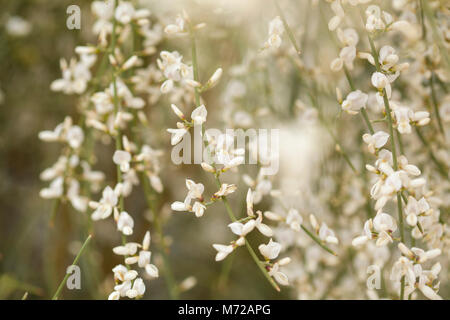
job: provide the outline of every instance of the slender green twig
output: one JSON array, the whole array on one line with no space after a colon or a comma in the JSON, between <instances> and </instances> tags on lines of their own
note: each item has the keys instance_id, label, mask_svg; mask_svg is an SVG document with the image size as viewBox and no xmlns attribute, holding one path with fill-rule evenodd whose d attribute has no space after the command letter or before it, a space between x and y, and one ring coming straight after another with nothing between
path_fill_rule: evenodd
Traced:
<instances>
[{"instance_id":1,"label":"slender green twig","mask_svg":"<svg viewBox=\"0 0 450 320\"><path fill-rule=\"evenodd\" d=\"M277 0L274 0L275 5L282 21L285 29L287 33L291 43L293 46L298 56L302 55L301 54L301 51L298 45L293 32L286 20L282 10L281 9L279 5Z\"/></svg>"},{"instance_id":2,"label":"slender green twig","mask_svg":"<svg viewBox=\"0 0 450 320\"><path fill-rule=\"evenodd\" d=\"M305 227L302 225L301 227L310 238L317 243L321 247L328 252L334 255L334 256L338 256L337 255L335 252L325 245L325 243L317 237L310 231ZM287 213L288 211L288 209L281 199L277 198L284 211Z\"/></svg>"},{"instance_id":3,"label":"slender green twig","mask_svg":"<svg viewBox=\"0 0 450 320\"><path fill-rule=\"evenodd\" d=\"M277 285L273 279L268 273L264 266L259 259L256 254L254 250L247 239L245 239L245 241L246 247L249 252L255 263L275 290L279 292L280 290L279 286ZM223 196L222 199L229 217L232 222L236 222L237 220L236 216L234 214L232 209L226 196ZM219 188L220 188L221 184L220 178L216 175L216 183Z\"/></svg>"},{"instance_id":4,"label":"slender green twig","mask_svg":"<svg viewBox=\"0 0 450 320\"><path fill-rule=\"evenodd\" d=\"M383 89L383 98L386 111L386 115L388 122L389 130L391 138L391 146L393 158L393 166L395 171L398 171L398 166L397 153L392 119L390 106L386 91L387 90ZM397 201L398 215L400 235L401 242L404 242L403 212L402 208L401 193L397 191ZM381 73L381 68L379 62L378 56L378 52L373 41L372 36L368 35L371 51L375 61L375 66L377 71ZM404 276L401 281L401 285L400 300L404 298L405 281Z\"/></svg>"},{"instance_id":5,"label":"slender green twig","mask_svg":"<svg viewBox=\"0 0 450 320\"><path fill-rule=\"evenodd\" d=\"M431 26L433 36L447 65L447 67L450 71L450 57L447 49L444 44L444 41L441 34L439 33L437 25L434 14L429 6L428 1L421 1L421 6L424 11L425 15Z\"/></svg>"},{"instance_id":6,"label":"slender green twig","mask_svg":"<svg viewBox=\"0 0 450 320\"><path fill-rule=\"evenodd\" d=\"M301 226L302 230L304 230L309 237L313 240L320 246L325 250L335 256L337 256L337 254L332 250L326 246L322 240L321 240L305 227L302 224Z\"/></svg>"},{"instance_id":7,"label":"slender green twig","mask_svg":"<svg viewBox=\"0 0 450 320\"><path fill-rule=\"evenodd\" d=\"M90 241L92 236L90 235L89 235L80 249L78 253L73 261L72 265L76 265L87 245ZM61 292L63 287L67 280L69 276L69 272L68 274L67 272L65 276L59 285L52 299L53 300L57 300Z\"/></svg>"},{"instance_id":8,"label":"slender green twig","mask_svg":"<svg viewBox=\"0 0 450 320\"><path fill-rule=\"evenodd\" d=\"M415 129L416 129L416 133L419 138L424 146L428 151L431 159L435 164L438 170L442 177L449 179L448 172L448 168L444 168L446 167L437 159L432 150L429 144L425 139L419 127L416 126Z\"/></svg>"},{"instance_id":9,"label":"slender green twig","mask_svg":"<svg viewBox=\"0 0 450 320\"><path fill-rule=\"evenodd\" d=\"M169 295L171 299L175 300L179 299L179 294L178 289L175 278L172 271L169 258L167 254L168 248L164 238L162 227L155 209L153 200L151 197L153 193L149 185L149 181L148 180L143 173L140 176L141 184L143 187L146 200L153 217L153 225L155 226L155 230L158 235L160 242L161 249L159 250L161 254L164 266L164 276L168 289Z\"/></svg>"}]
</instances>

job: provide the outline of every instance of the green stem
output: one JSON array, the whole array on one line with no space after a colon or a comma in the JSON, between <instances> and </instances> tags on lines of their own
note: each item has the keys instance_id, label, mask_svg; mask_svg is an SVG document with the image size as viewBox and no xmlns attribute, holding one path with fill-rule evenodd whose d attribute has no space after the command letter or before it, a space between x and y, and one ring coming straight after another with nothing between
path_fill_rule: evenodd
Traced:
<instances>
[{"instance_id":1,"label":"green stem","mask_svg":"<svg viewBox=\"0 0 450 320\"><path fill-rule=\"evenodd\" d=\"M428 1L422 1L422 9L423 9L427 19L430 23L433 35L434 38L447 65L447 67L450 71L450 57L446 48L444 44L444 41L438 30L434 15L428 4Z\"/></svg>"},{"instance_id":2,"label":"green stem","mask_svg":"<svg viewBox=\"0 0 450 320\"><path fill-rule=\"evenodd\" d=\"M81 256L83 252L90 240L92 236L90 235L89 235L80 249L72 264L72 265L76 265ZM63 287L67 280L69 276L69 272L68 274L67 272L65 276L59 285L52 299L53 300L57 300L61 292Z\"/></svg>"},{"instance_id":3,"label":"green stem","mask_svg":"<svg viewBox=\"0 0 450 320\"><path fill-rule=\"evenodd\" d=\"M337 256L337 254L332 250L325 245L322 240L321 240L315 235L305 227L302 224L301 226L302 230L304 230L306 234L320 246L325 250L335 256Z\"/></svg>"},{"instance_id":4,"label":"green stem","mask_svg":"<svg viewBox=\"0 0 450 320\"><path fill-rule=\"evenodd\" d=\"M431 93L431 98L434 109L436 116L436 117L440 131L441 132L444 139L445 141L446 137L446 136L443 124L440 116L438 102L435 89L435 76L436 78L434 71L431 71L430 83Z\"/></svg>"},{"instance_id":5,"label":"green stem","mask_svg":"<svg viewBox=\"0 0 450 320\"><path fill-rule=\"evenodd\" d=\"M299 48L295 38L294 34L289 26L281 9L279 5L277 0L274 0L274 3L281 18L285 29L287 33L291 43L293 46L298 56L302 55L301 54L300 48Z\"/></svg>"},{"instance_id":6,"label":"green stem","mask_svg":"<svg viewBox=\"0 0 450 320\"><path fill-rule=\"evenodd\" d=\"M277 285L273 279L268 273L264 266L259 259L256 254L254 250L250 244L247 238L245 240L246 247L251 256L255 263L275 290L279 292L280 290L279 286ZM231 221L234 222L238 221L229 203L227 198L223 195L222 199L227 212ZM219 188L221 184L219 177L216 174L216 183Z\"/></svg>"},{"instance_id":7,"label":"green stem","mask_svg":"<svg viewBox=\"0 0 450 320\"><path fill-rule=\"evenodd\" d=\"M155 227L155 230L159 237L161 246L160 251L162 257L164 268L164 275L170 298L173 300L179 299L178 289L175 278L174 278L170 264L169 258L167 254L168 250L168 247L165 241L161 224L158 216L154 207L153 199L151 198L152 192L148 180L143 173L140 176L141 183L143 187L146 200L153 217L153 223Z\"/></svg>"},{"instance_id":8,"label":"green stem","mask_svg":"<svg viewBox=\"0 0 450 320\"><path fill-rule=\"evenodd\" d=\"M189 33L190 35L192 56L193 72L194 80L200 83L199 79L198 68L197 56L196 43L195 34L192 26L190 22L188 23L189 29ZM195 88L194 93L195 91L195 102L196 106L200 106L200 93L198 88Z\"/></svg>"},{"instance_id":9,"label":"green stem","mask_svg":"<svg viewBox=\"0 0 450 320\"><path fill-rule=\"evenodd\" d=\"M391 115L391 111L387 94L385 89L383 89L383 98L386 111L386 115L388 122L391 139L391 144L393 159L394 170L398 171L397 153L392 119ZM400 235L401 242L405 243L404 242L404 237L403 216L401 196L400 192L397 192L397 201L398 215ZM381 68L379 62L378 56L378 52L372 38L369 34L368 37L373 57L374 57L375 61L376 70L381 73ZM400 298L403 299L403 294L405 286L405 281L402 281L401 286L401 291Z\"/></svg>"},{"instance_id":10,"label":"green stem","mask_svg":"<svg viewBox=\"0 0 450 320\"><path fill-rule=\"evenodd\" d=\"M425 139L423 135L418 127L415 127L417 135L421 141L425 148L427 148L430 155L431 160L434 162L438 169L438 171L441 175L443 177L447 179L449 178L448 175L448 169L446 169L442 163L436 158L429 144Z\"/></svg>"}]
</instances>

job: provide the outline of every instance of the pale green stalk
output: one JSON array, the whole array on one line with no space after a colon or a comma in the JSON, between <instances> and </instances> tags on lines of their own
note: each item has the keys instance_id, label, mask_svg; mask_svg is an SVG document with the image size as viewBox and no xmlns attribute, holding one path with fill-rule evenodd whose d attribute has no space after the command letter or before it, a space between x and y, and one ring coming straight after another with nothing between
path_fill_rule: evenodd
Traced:
<instances>
[{"instance_id":1,"label":"pale green stalk","mask_svg":"<svg viewBox=\"0 0 450 320\"><path fill-rule=\"evenodd\" d=\"M387 94L385 89L383 89L383 98L386 111L386 115L388 123L390 136L391 136L391 146L393 158L393 166L395 171L398 171L397 151L396 146L394 132L393 123L391 114L391 110ZM403 216L401 196L401 192L397 192L397 201L398 215L400 235L401 242L404 243L404 237ZM377 71L381 73L381 68L379 63L378 52L372 38L369 34L368 37L372 53L375 60L375 66ZM405 279L406 278L402 277L401 284L401 288L400 299L404 300Z\"/></svg>"},{"instance_id":2,"label":"pale green stalk","mask_svg":"<svg viewBox=\"0 0 450 320\"><path fill-rule=\"evenodd\" d=\"M90 240L92 236L90 235L89 235L80 249L72 264L72 265L76 265L86 247ZM67 280L69 276L69 272L68 274L67 272L65 276L59 285L57 289L57 290L52 298L52 300L57 300L61 292L63 287Z\"/></svg>"}]
</instances>

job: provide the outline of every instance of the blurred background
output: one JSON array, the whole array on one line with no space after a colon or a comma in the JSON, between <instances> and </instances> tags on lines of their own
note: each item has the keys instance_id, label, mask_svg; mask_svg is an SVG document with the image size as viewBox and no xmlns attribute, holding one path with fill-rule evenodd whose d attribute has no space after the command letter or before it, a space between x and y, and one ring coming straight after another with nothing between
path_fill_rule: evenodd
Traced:
<instances>
[{"instance_id":1,"label":"blurred background","mask_svg":"<svg viewBox=\"0 0 450 320\"><path fill-rule=\"evenodd\" d=\"M279 1L303 52L300 59L295 55L285 33L281 49L273 53L260 52L268 35L268 23L278 14L273 2L264 0L137 0L132 2L150 8L152 24L168 25L184 8L195 23L205 22L206 26L197 33L200 78L205 82L219 66L225 73L219 85L203 95L208 111L208 128L280 128L280 172L271 182L274 188L280 189L286 204L299 210L305 219L311 212L335 230L340 241L339 259L324 252L305 235L293 236L284 230L276 231L278 239L293 244L285 254L296 260L288 274L295 280L294 287L283 287L281 293L276 293L256 267L246 250L237 250L226 260L216 264L213 243L227 243L234 238L227 226L229 222L223 205L215 203L200 220L191 214L171 211L169 204L186 196L185 178L203 183L208 193L216 191L214 179L195 165L174 165L170 158L170 137L165 129L174 128L176 120L167 97L161 97L147 105L145 111L151 125L141 132L144 141L156 149L163 150L160 176L165 189L157 198L157 212L162 219L165 238L170 245L169 259L176 283L194 279L196 285L179 296L185 299L211 299L366 298L366 264L380 258L384 263L390 259L388 249L370 248L358 256L351 247L351 240L361 232L366 216L366 203L370 209L366 176L355 177L333 140L319 121L317 110L310 105L317 103L322 116L348 152L357 169L364 173L364 163L372 163L372 156L361 152L361 135L366 129L361 121L342 113L335 92L336 87L346 88L347 84L343 74L330 72L329 64L339 53L328 34L327 21L334 15L325 1ZM92 0L0 0L0 299L19 299L28 291L30 299L50 299L88 234L91 210L81 214L68 203L61 204L52 220L53 201L41 199L38 191L47 185L39 179L40 173L56 161L61 152L61 145L41 142L37 134L43 130L51 130L69 114L76 122L80 116L76 109L81 105L80 97L50 91L52 81L61 77L59 58L71 59L76 46L97 43L91 29L95 19L90 9ZM62 299L106 299L114 285L112 268L123 261L110 250L120 244L121 238L112 219L95 222L92 240L81 258L81 290L63 290ZM125 201L126 211L133 216L135 224L133 240L140 243L147 229L152 231L152 262L161 267L161 254L157 250L159 242L142 190L139 186ZM245 165L236 173L226 173L222 181L238 185L238 191L229 197L232 207L241 216L245 215L245 198L248 188L243 179L244 173L254 178L259 174L257 165ZM97 142L94 168L106 174L105 186L115 184L116 168L111 160L115 146ZM189 38L164 38L157 45L156 50L180 51L187 63L191 61ZM169 295L164 279L164 270L160 268L161 276L147 283L146 299L168 299ZM420 146L408 137L405 144L419 167L427 174L429 162ZM363 63L357 63L354 72L354 80L362 90L372 90L369 80L372 70ZM74 4L81 7L81 30L67 30L67 7ZM395 39L402 60L419 58L412 56L409 43ZM256 207L260 211L282 209L266 196ZM399 82L397 96L409 97L408 76ZM253 233L248 239L255 245L269 240ZM440 293L445 298L450 289L447 283L442 283ZM448 276L445 260L441 277ZM356 25L361 22L358 16L349 20ZM189 114L193 106L180 106ZM392 297L384 286L383 297ZM101 192L92 196L93 201L101 198ZM378 1L389 8L391 1ZM426 134L432 137L433 129L427 129ZM389 277L389 267L382 271ZM300 77L296 66L303 72Z\"/></svg>"}]
</instances>

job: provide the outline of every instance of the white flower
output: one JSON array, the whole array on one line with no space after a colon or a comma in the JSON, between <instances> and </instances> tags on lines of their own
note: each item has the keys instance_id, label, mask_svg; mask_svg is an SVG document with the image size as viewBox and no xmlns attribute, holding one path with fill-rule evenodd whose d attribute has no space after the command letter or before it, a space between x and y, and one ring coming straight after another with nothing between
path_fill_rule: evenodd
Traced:
<instances>
[{"instance_id":1,"label":"white flower","mask_svg":"<svg viewBox=\"0 0 450 320\"><path fill-rule=\"evenodd\" d=\"M168 128L167 131L172 134L171 141L171 145L175 145L179 143L187 132L189 131L185 128L172 129Z\"/></svg>"},{"instance_id":2,"label":"white flower","mask_svg":"<svg viewBox=\"0 0 450 320\"><path fill-rule=\"evenodd\" d=\"M273 235L273 230L267 225L263 223L262 224L262 219L263 219L261 211L257 211L258 218L255 221L255 225L259 232L268 237L272 237Z\"/></svg>"},{"instance_id":3,"label":"white flower","mask_svg":"<svg viewBox=\"0 0 450 320\"><path fill-rule=\"evenodd\" d=\"M367 133L363 135L363 139L366 144L368 144L368 148L370 153L375 153L377 149L379 149L384 146L387 142L389 138L389 134L383 131L378 131L372 135Z\"/></svg>"},{"instance_id":4,"label":"white flower","mask_svg":"<svg viewBox=\"0 0 450 320\"><path fill-rule=\"evenodd\" d=\"M292 208L288 211L288 214L286 218L286 222L290 227L292 229L296 231L300 231L303 220L303 219L298 212L298 211Z\"/></svg>"},{"instance_id":5,"label":"white flower","mask_svg":"<svg viewBox=\"0 0 450 320\"><path fill-rule=\"evenodd\" d=\"M368 99L368 95L364 93L359 90L357 90L348 94L346 98L342 103L342 109L350 114L357 114L361 108L365 108Z\"/></svg>"},{"instance_id":6,"label":"white flower","mask_svg":"<svg viewBox=\"0 0 450 320\"><path fill-rule=\"evenodd\" d=\"M273 277L275 280L277 282L281 285L287 286L289 285L289 281L287 276L283 272L279 271L280 266L284 265L290 262L290 258L284 258L277 262L270 268L269 275Z\"/></svg>"},{"instance_id":7,"label":"white flower","mask_svg":"<svg viewBox=\"0 0 450 320\"><path fill-rule=\"evenodd\" d=\"M387 99L391 97L391 87L390 83L388 79L384 74L379 72L374 72L371 78L372 85L379 90L381 90L385 89L387 95Z\"/></svg>"},{"instance_id":8,"label":"white flower","mask_svg":"<svg viewBox=\"0 0 450 320\"><path fill-rule=\"evenodd\" d=\"M80 147L84 139L84 134L82 129L79 126L73 125L67 132L66 138L69 144L72 148L76 149Z\"/></svg>"},{"instance_id":9,"label":"white flower","mask_svg":"<svg viewBox=\"0 0 450 320\"><path fill-rule=\"evenodd\" d=\"M133 286L131 289L127 290L126 295L129 298L134 298L142 296L145 292L146 288L144 283L142 279L140 278L138 278L134 281Z\"/></svg>"},{"instance_id":10,"label":"white flower","mask_svg":"<svg viewBox=\"0 0 450 320\"><path fill-rule=\"evenodd\" d=\"M193 111L191 115L191 119L192 119L195 125L202 125L206 120L207 115L207 111L204 105L202 105L193 110Z\"/></svg>"},{"instance_id":11,"label":"white flower","mask_svg":"<svg viewBox=\"0 0 450 320\"><path fill-rule=\"evenodd\" d=\"M225 259L234 249L232 245L225 245L217 244L213 244L214 249L218 251L215 258L215 261L221 261Z\"/></svg>"},{"instance_id":12,"label":"white flower","mask_svg":"<svg viewBox=\"0 0 450 320\"><path fill-rule=\"evenodd\" d=\"M265 43L265 48L279 48L281 45L282 41L281 37L284 31L284 27L281 18L277 15L269 24L269 33L268 31L269 36L268 40Z\"/></svg>"},{"instance_id":13,"label":"white flower","mask_svg":"<svg viewBox=\"0 0 450 320\"><path fill-rule=\"evenodd\" d=\"M187 198L192 199L202 199L202 195L204 191L204 185L200 183L196 183L192 180L188 179L186 179L186 186L189 191L188 192Z\"/></svg>"},{"instance_id":14,"label":"white flower","mask_svg":"<svg viewBox=\"0 0 450 320\"><path fill-rule=\"evenodd\" d=\"M221 197L226 196L234 192L237 188L237 186L233 184L229 184L223 183L220 188L215 194L214 192L214 196L218 198Z\"/></svg>"},{"instance_id":15,"label":"white flower","mask_svg":"<svg viewBox=\"0 0 450 320\"><path fill-rule=\"evenodd\" d=\"M104 190L100 202L90 202L89 205L95 209L91 217L94 221L96 220L105 219L109 217L114 209L118 202L119 188L116 187L115 190L108 186Z\"/></svg>"},{"instance_id":16,"label":"white flower","mask_svg":"<svg viewBox=\"0 0 450 320\"><path fill-rule=\"evenodd\" d=\"M121 150L116 150L113 156L113 162L116 164L120 166L120 170L123 172L127 172L130 168L131 155L129 152Z\"/></svg>"},{"instance_id":17,"label":"white flower","mask_svg":"<svg viewBox=\"0 0 450 320\"><path fill-rule=\"evenodd\" d=\"M196 217L202 217L204 213L205 209L206 211L206 206L204 205L200 202L196 201L193 206L192 209L193 212L195 213Z\"/></svg>"},{"instance_id":18,"label":"white flower","mask_svg":"<svg viewBox=\"0 0 450 320\"><path fill-rule=\"evenodd\" d=\"M411 132L410 118L413 117L413 113L411 109L407 107L400 107L395 110L394 109L394 114L396 121L397 125L397 129L400 133L405 134L410 134Z\"/></svg>"},{"instance_id":19,"label":"white flower","mask_svg":"<svg viewBox=\"0 0 450 320\"><path fill-rule=\"evenodd\" d=\"M408 202L405 208L406 220L409 225L413 227L417 225L419 215L425 213L429 210L430 210L430 207L427 201L422 197L418 202L414 197L410 196L408 198Z\"/></svg>"},{"instance_id":20,"label":"white flower","mask_svg":"<svg viewBox=\"0 0 450 320\"><path fill-rule=\"evenodd\" d=\"M125 235L130 235L133 233L134 221L132 217L126 212L122 211L119 216L117 223L117 227L119 231L120 231Z\"/></svg>"},{"instance_id":21,"label":"white flower","mask_svg":"<svg viewBox=\"0 0 450 320\"><path fill-rule=\"evenodd\" d=\"M120 298L120 292L116 291L114 291L108 296L108 300L119 300Z\"/></svg>"},{"instance_id":22,"label":"white flower","mask_svg":"<svg viewBox=\"0 0 450 320\"><path fill-rule=\"evenodd\" d=\"M130 23L134 16L135 12L135 10L133 6L130 2L123 1L119 3L120 4L116 7L115 14L115 19L119 21L119 22L123 24L127 24Z\"/></svg>"},{"instance_id":23,"label":"white flower","mask_svg":"<svg viewBox=\"0 0 450 320\"><path fill-rule=\"evenodd\" d=\"M319 238L324 241L333 244L338 244L338 242L339 242L334 233L326 224L327 223L322 222L321 226L319 230Z\"/></svg>"},{"instance_id":24,"label":"white flower","mask_svg":"<svg viewBox=\"0 0 450 320\"><path fill-rule=\"evenodd\" d=\"M379 56L379 61L382 69L386 71L388 71L395 66L399 59L399 58L395 53L395 49L389 46L384 46L380 49Z\"/></svg>"},{"instance_id":25,"label":"white flower","mask_svg":"<svg viewBox=\"0 0 450 320\"><path fill-rule=\"evenodd\" d=\"M269 260L276 259L279 254L281 250L281 244L274 242L271 238L268 244L261 244L258 248L260 252L265 258Z\"/></svg>"},{"instance_id":26,"label":"white flower","mask_svg":"<svg viewBox=\"0 0 450 320\"><path fill-rule=\"evenodd\" d=\"M31 23L30 23L21 17L19 16L12 16L7 19L5 26L7 33L12 36L18 37L22 37L27 35L31 32L32 28L32 27Z\"/></svg>"},{"instance_id":27,"label":"white flower","mask_svg":"<svg viewBox=\"0 0 450 320\"><path fill-rule=\"evenodd\" d=\"M185 32L185 22L184 18L180 15L177 15L176 19L174 24L169 24L164 28L164 32L170 35L173 34L181 33Z\"/></svg>"},{"instance_id":28,"label":"white flower","mask_svg":"<svg viewBox=\"0 0 450 320\"><path fill-rule=\"evenodd\" d=\"M244 237L249 233L255 228L255 220L251 219L253 220L250 220L244 224L240 222L234 222L228 225L228 226L232 231L236 235Z\"/></svg>"},{"instance_id":29,"label":"white flower","mask_svg":"<svg viewBox=\"0 0 450 320\"><path fill-rule=\"evenodd\" d=\"M44 188L40 191L39 196L45 199L52 199L59 198L63 193L64 189L63 187L64 181L63 177L58 177L51 182L48 188Z\"/></svg>"},{"instance_id":30,"label":"white flower","mask_svg":"<svg viewBox=\"0 0 450 320\"><path fill-rule=\"evenodd\" d=\"M124 256L128 255L132 255L136 254L138 247L142 246L141 245L137 243L129 242L124 245L113 248L113 252L118 255L122 255Z\"/></svg>"}]
</instances>

